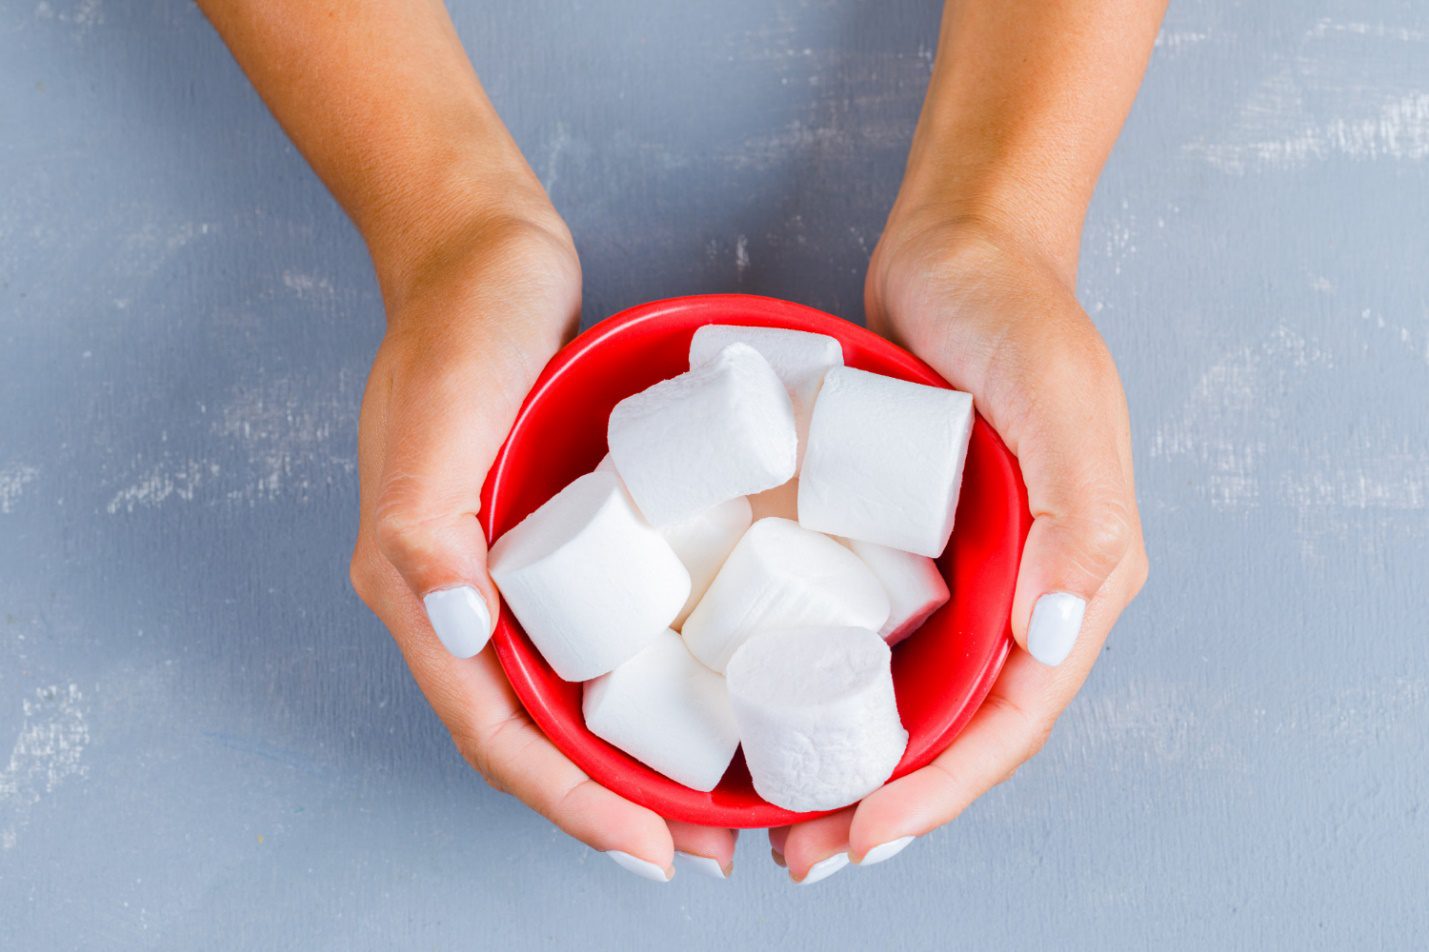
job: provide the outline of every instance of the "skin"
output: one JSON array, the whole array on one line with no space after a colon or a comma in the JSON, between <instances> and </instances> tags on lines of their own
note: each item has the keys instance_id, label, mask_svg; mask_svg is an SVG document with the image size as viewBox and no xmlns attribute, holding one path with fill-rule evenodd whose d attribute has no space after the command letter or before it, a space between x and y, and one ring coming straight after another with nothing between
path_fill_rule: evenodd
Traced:
<instances>
[{"instance_id":1,"label":"skin","mask_svg":"<svg viewBox=\"0 0 1429 952\"><path fill-rule=\"evenodd\" d=\"M596 784L554 747L524 713L490 649L462 661L443 650L427 620L420 597L451 585L473 584L496 615L499 597L486 571L487 545L476 517L482 480L539 369L576 329L582 277L571 235L490 104L439 0L199 0L204 10L285 130L351 217L367 243L384 298L388 327L367 385L359 431L360 523L351 569L354 588L391 631L415 678L466 760L497 789L513 794L571 835L600 851L621 850L672 873L675 850L715 858L728 873L734 859L735 831L670 822ZM975 721L937 761L830 817L769 832L775 858L799 882L814 863L845 850L856 862L876 845L943 825L1037 751L1084 681L1112 624L1146 579L1146 562L1134 496L1127 410L1113 361L1073 293L1081 225L1097 177L1135 94L1164 6L1160 0L950 0L945 9L938 58L900 192L869 268L865 302L870 326L913 350L967 392L1020 460L1034 515L1013 607L1012 626L1019 645ZM1054 590L1082 595L1090 602L1077 645L1063 664L1046 668L1025 651L1028 621L1037 596Z\"/></svg>"},{"instance_id":2,"label":"skin","mask_svg":"<svg viewBox=\"0 0 1429 952\"><path fill-rule=\"evenodd\" d=\"M868 326L922 356L956 387L974 394L976 406L1018 458L1035 518L1024 549L1010 623L1018 645L978 714L948 749L932 762L832 816L769 832L773 856L799 882L816 862L843 851L857 864L874 847L943 826L1044 747L1057 719L1084 683L1116 619L1145 583L1148 568L1134 492L1129 419L1120 380L1107 347L1074 296L1082 224L1097 178L1129 110L1164 13L1162 0L1087 0L1078 4L1035 0L952 0L945 7L938 55L901 189L870 263L865 292ZM1080 633L1070 656L1055 668L1042 665L1026 650L1029 621L1036 598L1048 592L1070 592L1089 601Z\"/></svg>"}]
</instances>

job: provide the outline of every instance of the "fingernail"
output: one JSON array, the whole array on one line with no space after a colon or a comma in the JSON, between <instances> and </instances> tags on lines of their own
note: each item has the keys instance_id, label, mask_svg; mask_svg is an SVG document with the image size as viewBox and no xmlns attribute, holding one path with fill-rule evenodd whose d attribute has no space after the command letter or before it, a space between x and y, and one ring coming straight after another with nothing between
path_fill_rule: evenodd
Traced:
<instances>
[{"instance_id":1,"label":"fingernail","mask_svg":"<svg viewBox=\"0 0 1429 952\"><path fill-rule=\"evenodd\" d=\"M452 655L458 658L469 658L480 652L489 639L491 632L491 618L484 599L473 587L465 585L431 592L424 597L423 602L430 622L440 641Z\"/></svg>"},{"instance_id":2,"label":"fingernail","mask_svg":"<svg viewBox=\"0 0 1429 952\"><path fill-rule=\"evenodd\" d=\"M1070 653L1078 637L1086 607L1086 600L1068 593L1055 592L1042 595L1035 604L1028 630L1028 649L1035 659L1046 665L1055 667L1064 661Z\"/></svg>"},{"instance_id":3,"label":"fingernail","mask_svg":"<svg viewBox=\"0 0 1429 952\"><path fill-rule=\"evenodd\" d=\"M787 868L787 864L784 855L776 849L771 848L771 857L774 863L782 868Z\"/></svg>"},{"instance_id":4,"label":"fingernail","mask_svg":"<svg viewBox=\"0 0 1429 952\"><path fill-rule=\"evenodd\" d=\"M866 852L863 857L857 864L861 866L868 866L883 862L892 858L900 853L916 838L912 834L876 846Z\"/></svg>"},{"instance_id":5,"label":"fingernail","mask_svg":"<svg viewBox=\"0 0 1429 952\"><path fill-rule=\"evenodd\" d=\"M840 852L824 859L813 865L803 879L798 881L798 885L810 885L823 880L833 875L849 864L848 852Z\"/></svg>"},{"instance_id":6,"label":"fingernail","mask_svg":"<svg viewBox=\"0 0 1429 952\"><path fill-rule=\"evenodd\" d=\"M621 851L611 850L603 853L622 868L642 878L662 883L670 881L674 875L673 869L667 870L661 868L655 863L640 859L630 854Z\"/></svg>"},{"instance_id":7,"label":"fingernail","mask_svg":"<svg viewBox=\"0 0 1429 952\"><path fill-rule=\"evenodd\" d=\"M677 851L675 855L677 866L684 866L709 877L721 880L727 880L730 876L715 858Z\"/></svg>"}]
</instances>

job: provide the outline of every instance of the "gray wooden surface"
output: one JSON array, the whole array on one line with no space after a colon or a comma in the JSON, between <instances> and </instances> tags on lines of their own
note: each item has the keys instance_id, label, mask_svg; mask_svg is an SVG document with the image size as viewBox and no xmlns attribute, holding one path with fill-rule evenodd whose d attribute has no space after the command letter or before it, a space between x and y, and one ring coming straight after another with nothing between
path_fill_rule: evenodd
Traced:
<instances>
[{"instance_id":1,"label":"gray wooden surface","mask_svg":"<svg viewBox=\"0 0 1429 952\"><path fill-rule=\"evenodd\" d=\"M794 891L768 861L762 834L746 835L731 884L686 877L663 889L635 880L490 789L460 764L385 634L348 590L345 564L355 525L354 420L366 366L381 332L380 304L359 242L193 7L178 0L0 0L0 949L773 948L1415 948L1429 929L1429 764L1429 422L1429 12L1411 0L1184 0L1171 11L1141 98L1098 194L1087 230L1080 292L1118 357L1129 392L1153 577L1042 756L959 820L888 864ZM931 58L937 14L933 2L832 0L453 0L459 25L500 108L573 227L585 260L587 323L637 301L684 292L742 290L792 297L860 320L862 270L894 191Z\"/></svg>"}]
</instances>

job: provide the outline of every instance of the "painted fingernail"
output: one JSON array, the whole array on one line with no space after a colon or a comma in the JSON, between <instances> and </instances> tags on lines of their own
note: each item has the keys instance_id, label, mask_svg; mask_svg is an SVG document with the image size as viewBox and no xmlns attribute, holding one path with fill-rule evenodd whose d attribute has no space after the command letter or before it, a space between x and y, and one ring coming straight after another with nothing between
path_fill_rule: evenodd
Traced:
<instances>
[{"instance_id":1,"label":"painted fingernail","mask_svg":"<svg viewBox=\"0 0 1429 952\"><path fill-rule=\"evenodd\" d=\"M484 599L472 586L460 586L431 592L424 597L423 602L430 622L439 639L447 650L457 658L469 658L480 652L489 639L491 632L491 618Z\"/></svg>"},{"instance_id":2,"label":"painted fingernail","mask_svg":"<svg viewBox=\"0 0 1429 952\"><path fill-rule=\"evenodd\" d=\"M1056 666L1063 662L1070 653L1078 637L1086 607L1086 600L1068 593L1055 592L1042 595L1035 604L1028 630L1028 649L1035 659L1048 666Z\"/></svg>"},{"instance_id":3,"label":"painted fingernail","mask_svg":"<svg viewBox=\"0 0 1429 952\"><path fill-rule=\"evenodd\" d=\"M677 851L675 855L676 865L685 867L709 877L721 880L727 880L730 876L715 858Z\"/></svg>"},{"instance_id":4,"label":"painted fingernail","mask_svg":"<svg viewBox=\"0 0 1429 952\"><path fill-rule=\"evenodd\" d=\"M771 848L771 857L774 863L782 868L787 868L787 863L783 854L776 849Z\"/></svg>"},{"instance_id":5,"label":"painted fingernail","mask_svg":"<svg viewBox=\"0 0 1429 952\"><path fill-rule=\"evenodd\" d=\"M868 866L883 862L892 858L900 853L916 838L912 834L876 846L866 852L857 865Z\"/></svg>"},{"instance_id":6,"label":"painted fingernail","mask_svg":"<svg viewBox=\"0 0 1429 952\"><path fill-rule=\"evenodd\" d=\"M823 880L833 875L848 865L849 860L847 852L840 852L824 859L813 865L803 879L798 881L798 885L810 885Z\"/></svg>"},{"instance_id":7,"label":"painted fingernail","mask_svg":"<svg viewBox=\"0 0 1429 952\"><path fill-rule=\"evenodd\" d=\"M674 877L673 869L667 870L663 869L656 864L636 857L622 851L611 850L603 853L622 868L642 878L657 882L668 882Z\"/></svg>"}]
</instances>

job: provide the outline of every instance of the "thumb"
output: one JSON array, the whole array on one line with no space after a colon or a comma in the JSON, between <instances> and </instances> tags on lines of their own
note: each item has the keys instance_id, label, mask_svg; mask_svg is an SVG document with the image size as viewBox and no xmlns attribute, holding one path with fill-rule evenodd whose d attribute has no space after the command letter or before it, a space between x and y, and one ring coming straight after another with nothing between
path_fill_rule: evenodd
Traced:
<instances>
[{"instance_id":1,"label":"thumb","mask_svg":"<svg viewBox=\"0 0 1429 952\"><path fill-rule=\"evenodd\" d=\"M1129 471L1129 426L1114 368L1104 350L1091 368L1072 360L1041 378L1024 406L1028 411L1013 422L1015 444L1034 520L1026 541L1012 609L1012 628L1016 641L1043 665L1060 666L1077 645L1086 609L1133 546L1138 536L1136 511Z\"/></svg>"},{"instance_id":2,"label":"thumb","mask_svg":"<svg viewBox=\"0 0 1429 952\"><path fill-rule=\"evenodd\" d=\"M393 372L385 424L386 444L373 509L374 535L378 548L423 603L434 632L451 655L465 659L480 652L489 639L499 605L498 594L487 572L487 542L477 517L484 478L540 365L488 327L468 325L459 339L406 347Z\"/></svg>"}]
</instances>

